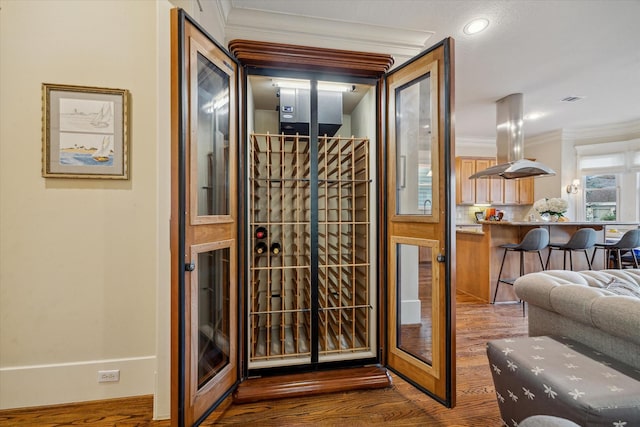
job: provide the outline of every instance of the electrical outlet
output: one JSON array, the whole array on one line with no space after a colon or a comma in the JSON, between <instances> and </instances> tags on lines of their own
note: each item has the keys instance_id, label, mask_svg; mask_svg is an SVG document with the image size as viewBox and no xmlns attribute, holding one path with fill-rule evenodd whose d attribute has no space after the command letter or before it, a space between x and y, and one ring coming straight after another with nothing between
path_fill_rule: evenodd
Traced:
<instances>
[{"instance_id":1,"label":"electrical outlet","mask_svg":"<svg viewBox=\"0 0 640 427\"><path fill-rule=\"evenodd\" d=\"M120 372L117 368L116 370L104 370L98 371L98 381L99 383L106 382L118 382L120 378Z\"/></svg>"}]
</instances>

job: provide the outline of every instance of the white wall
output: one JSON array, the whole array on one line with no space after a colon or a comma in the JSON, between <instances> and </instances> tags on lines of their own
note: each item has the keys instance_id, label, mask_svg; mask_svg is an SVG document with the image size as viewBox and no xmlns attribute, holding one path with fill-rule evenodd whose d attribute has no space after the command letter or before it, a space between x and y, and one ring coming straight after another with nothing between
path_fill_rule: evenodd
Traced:
<instances>
[{"instance_id":1,"label":"white wall","mask_svg":"<svg viewBox=\"0 0 640 427\"><path fill-rule=\"evenodd\" d=\"M562 193L562 183L566 181L563 177L566 174L573 175L572 171L567 172L567 167L566 160L563 156L564 151L561 131L556 131L530 138L526 138L524 146L525 154L526 158L533 159L546 165L556 172L555 176L535 178L534 195L534 200L538 200L543 198L566 197L566 192ZM574 218L569 209L567 216L572 219Z\"/></svg>"},{"instance_id":2,"label":"white wall","mask_svg":"<svg viewBox=\"0 0 640 427\"><path fill-rule=\"evenodd\" d=\"M169 144L169 76L168 3L164 1L0 1L0 236L0 408L32 406L155 393L156 382L161 389L160 405L168 403L169 332L168 328L169 190L168 184ZM129 89L130 93L130 180L122 181L42 178L41 173L42 82ZM121 369L119 383L97 383L98 369ZM168 408L156 408L158 414L168 413Z\"/></svg>"}]
</instances>

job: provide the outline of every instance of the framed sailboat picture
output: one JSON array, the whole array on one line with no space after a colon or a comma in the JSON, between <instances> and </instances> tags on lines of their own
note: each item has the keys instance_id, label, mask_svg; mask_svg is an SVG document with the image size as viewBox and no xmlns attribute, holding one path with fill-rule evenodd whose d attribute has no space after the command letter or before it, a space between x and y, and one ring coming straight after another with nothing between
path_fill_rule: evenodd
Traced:
<instances>
[{"instance_id":1,"label":"framed sailboat picture","mask_svg":"<svg viewBox=\"0 0 640 427\"><path fill-rule=\"evenodd\" d=\"M129 94L127 90L43 83L43 162L42 173L43 177L122 179L128 179L128 100Z\"/></svg>"}]
</instances>

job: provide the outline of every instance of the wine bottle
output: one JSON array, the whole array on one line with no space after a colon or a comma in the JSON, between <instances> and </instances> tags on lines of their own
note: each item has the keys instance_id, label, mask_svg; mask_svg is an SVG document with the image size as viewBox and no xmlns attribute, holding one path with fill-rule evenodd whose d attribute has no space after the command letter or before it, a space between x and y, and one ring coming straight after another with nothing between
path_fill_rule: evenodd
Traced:
<instances>
[{"instance_id":1,"label":"wine bottle","mask_svg":"<svg viewBox=\"0 0 640 427\"><path fill-rule=\"evenodd\" d=\"M270 249L272 254L274 255L278 255L281 251L281 246L279 243L275 242L271 244L271 248Z\"/></svg>"},{"instance_id":2,"label":"wine bottle","mask_svg":"<svg viewBox=\"0 0 640 427\"><path fill-rule=\"evenodd\" d=\"M258 242L255 247L255 252L258 254L262 254L266 252L268 248L267 249L267 245L263 242Z\"/></svg>"},{"instance_id":3,"label":"wine bottle","mask_svg":"<svg viewBox=\"0 0 640 427\"><path fill-rule=\"evenodd\" d=\"M261 227L256 228L255 233L255 237L258 239L265 239L267 236L267 230L265 227L259 226Z\"/></svg>"}]
</instances>

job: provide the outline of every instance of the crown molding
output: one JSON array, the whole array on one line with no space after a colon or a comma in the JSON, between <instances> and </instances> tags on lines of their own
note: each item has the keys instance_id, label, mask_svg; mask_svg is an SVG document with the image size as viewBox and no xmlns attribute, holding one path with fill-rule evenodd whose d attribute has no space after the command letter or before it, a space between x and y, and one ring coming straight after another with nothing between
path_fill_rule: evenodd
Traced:
<instances>
[{"instance_id":1,"label":"crown molding","mask_svg":"<svg viewBox=\"0 0 640 427\"><path fill-rule=\"evenodd\" d=\"M216 8L215 7L216 12L215 15L218 25L223 29L226 27L228 14L233 7L230 0L218 0L215 2Z\"/></svg>"},{"instance_id":2,"label":"crown molding","mask_svg":"<svg viewBox=\"0 0 640 427\"><path fill-rule=\"evenodd\" d=\"M640 137L640 119L630 121L615 123L592 127L575 129L563 129L563 139L568 140L584 142L595 141L600 141L604 139L613 140L619 140L632 139Z\"/></svg>"},{"instance_id":3,"label":"crown molding","mask_svg":"<svg viewBox=\"0 0 640 427\"><path fill-rule=\"evenodd\" d=\"M466 148L477 148L484 147L489 148L495 151L496 149L496 143L495 139L489 138L465 137L456 137L455 142L455 147Z\"/></svg>"},{"instance_id":4,"label":"crown molding","mask_svg":"<svg viewBox=\"0 0 640 427\"><path fill-rule=\"evenodd\" d=\"M412 57L425 49L426 43L434 32L381 26L346 21L316 18L300 15L268 12L254 9L231 8L227 16L225 30L226 41L237 39L257 40L276 43L301 45L326 48L337 48L347 50L388 54L400 57Z\"/></svg>"}]
</instances>

